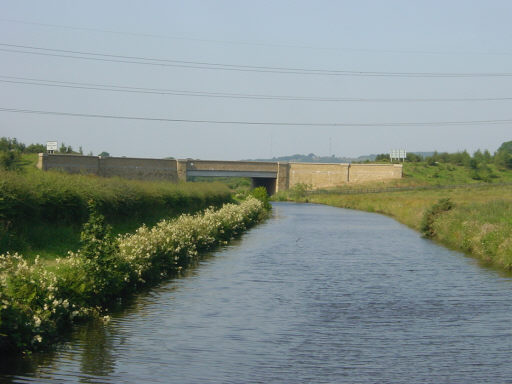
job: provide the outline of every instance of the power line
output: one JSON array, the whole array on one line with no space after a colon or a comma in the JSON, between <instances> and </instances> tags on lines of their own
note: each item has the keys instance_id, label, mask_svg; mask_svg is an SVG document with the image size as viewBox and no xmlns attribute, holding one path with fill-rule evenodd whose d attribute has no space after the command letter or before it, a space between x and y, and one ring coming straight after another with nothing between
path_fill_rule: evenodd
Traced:
<instances>
[{"instance_id":1,"label":"power line","mask_svg":"<svg viewBox=\"0 0 512 384\"><path fill-rule=\"evenodd\" d=\"M491 97L459 98L352 98L330 97L295 96L285 95L252 94L219 92L193 91L156 88L150 88L126 86L111 84L87 83L73 82L10 76L4 76L0 75L0 82L4 83L64 88L89 90L100 91L163 95L184 96L219 98L242 99L267 100L290 101L338 102L368 102L372 103L417 102L470 102L493 101L511 101L512 97Z\"/></svg>"},{"instance_id":2,"label":"power line","mask_svg":"<svg viewBox=\"0 0 512 384\"><path fill-rule=\"evenodd\" d=\"M262 47L281 48L307 49L316 50L341 51L369 53L375 53L379 54L386 53L396 54L447 55L512 55L512 52L497 51L477 52L469 52L465 51L455 52L451 51L411 50L363 48L341 47L326 47L294 44L288 43L270 43L251 41L227 40L212 39L167 35L124 31L87 27L82 27L58 24L54 24L12 19L0 19L1 22L16 23L18 24L31 25L42 27L105 33L118 35L122 35L176 40L193 41L204 43L209 43L239 45L258 46Z\"/></svg>"},{"instance_id":3,"label":"power line","mask_svg":"<svg viewBox=\"0 0 512 384\"><path fill-rule=\"evenodd\" d=\"M308 75L339 76L376 77L408 77L431 78L439 77L443 78L488 77L511 77L512 73L468 73L414 72L395 72L373 71L335 70L285 67L258 66L192 61L167 59L136 56L117 55L93 52L46 48L42 47L0 43L0 46L9 48L0 48L0 51L15 53L38 55L108 62L113 62L159 66L198 69L265 73L293 74Z\"/></svg>"},{"instance_id":4,"label":"power line","mask_svg":"<svg viewBox=\"0 0 512 384\"><path fill-rule=\"evenodd\" d=\"M8 108L0 107L0 112L7 112L27 114L47 115L51 115L73 117L98 118L124 120L134 120L139 121L193 123L209 124L240 125L296 126L311 127L401 127L424 126L456 126L471 125L494 124L508 124L512 123L512 119L506 119L458 121L420 122L394 122L372 123L346 123L342 122L322 123L281 122L259 121L247 121L215 120L183 119L150 117L98 114L77 113L39 110Z\"/></svg>"}]
</instances>

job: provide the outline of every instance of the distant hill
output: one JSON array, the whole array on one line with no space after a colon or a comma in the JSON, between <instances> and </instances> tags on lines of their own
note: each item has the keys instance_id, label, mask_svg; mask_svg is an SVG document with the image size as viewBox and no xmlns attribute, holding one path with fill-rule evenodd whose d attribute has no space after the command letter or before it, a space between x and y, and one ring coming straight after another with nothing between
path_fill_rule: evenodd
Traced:
<instances>
[{"instance_id":1,"label":"distant hill","mask_svg":"<svg viewBox=\"0 0 512 384\"><path fill-rule=\"evenodd\" d=\"M358 162L371 161L375 160L376 156L375 154L370 155L360 156L356 158L345 157L327 156L318 156L312 153L307 155L301 154L297 154L286 156L275 157L266 159L248 159L248 161L261 161L284 162L300 162L323 163L343 163Z\"/></svg>"},{"instance_id":2,"label":"distant hill","mask_svg":"<svg viewBox=\"0 0 512 384\"><path fill-rule=\"evenodd\" d=\"M346 157L326 156L318 156L312 153L307 155L301 154L297 154L286 156L275 157L266 159L248 159L244 161L255 161L286 162L301 162L324 163L349 163L356 162L375 161L377 154L364 155L357 157ZM435 152L410 152L423 157L427 157L432 156Z\"/></svg>"}]
</instances>

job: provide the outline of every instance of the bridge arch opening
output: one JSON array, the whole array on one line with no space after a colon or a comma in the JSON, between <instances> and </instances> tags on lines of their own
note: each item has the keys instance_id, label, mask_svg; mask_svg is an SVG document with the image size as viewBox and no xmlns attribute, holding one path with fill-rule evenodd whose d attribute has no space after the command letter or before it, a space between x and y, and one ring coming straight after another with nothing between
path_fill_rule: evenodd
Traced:
<instances>
[{"instance_id":1,"label":"bridge arch opening","mask_svg":"<svg viewBox=\"0 0 512 384\"><path fill-rule=\"evenodd\" d=\"M276 190L276 178L252 178L252 188L260 187L260 186L264 187L267 191L267 195L271 195L275 194Z\"/></svg>"}]
</instances>

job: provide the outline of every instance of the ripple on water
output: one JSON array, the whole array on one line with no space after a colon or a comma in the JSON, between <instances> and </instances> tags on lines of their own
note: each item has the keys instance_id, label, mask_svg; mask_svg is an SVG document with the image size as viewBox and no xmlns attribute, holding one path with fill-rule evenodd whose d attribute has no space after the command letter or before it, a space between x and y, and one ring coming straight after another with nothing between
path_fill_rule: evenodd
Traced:
<instances>
[{"instance_id":1,"label":"ripple on water","mask_svg":"<svg viewBox=\"0 0 512 384\"><path fill-rule=\"evenodd\" d=\"M414 383L498 383L511 382L512 368L510 364L512 281L479 267L470 259L420 238L418 234L386 217L324 206L277 203L274 218L252 230L239 241L204 259L196 269L138 296L106 325L94 324L78 327L71 340L59 346L54 353L35 355L32 361L10 369L11 376L0 376L5 382L125 382L198 383L207 382L240 383L244 382L281 383L313 382L318 383Z\"/></svg>"}]
</instances>

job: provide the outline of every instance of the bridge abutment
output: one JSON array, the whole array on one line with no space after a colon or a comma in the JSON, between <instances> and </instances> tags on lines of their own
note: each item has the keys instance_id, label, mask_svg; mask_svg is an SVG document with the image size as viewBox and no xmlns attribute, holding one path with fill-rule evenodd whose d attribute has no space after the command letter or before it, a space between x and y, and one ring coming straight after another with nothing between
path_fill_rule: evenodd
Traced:
<instances>
[{"instance_id":1,"label":"bridge abutment","mask_svg":"<svg viewBox=\"0 0 512 384\"><path fill-rule=\"evenodd\" d=\"M288 163L283 163L279 162L278 164L278 168L276 184L275 192L284 191L289 189L290 164Z\"/></svg>"},{"instance_id":2,"label":"bridge abutment","mask_svg":"<svg viewBox=\"0 0 512 384\"><path fill-rule=\"evenodd\" d=\"M187 180L187 174L188 160L176 160L177 176L178 181L181 182L186 182Z\"/></svg>"}]
</instances>

